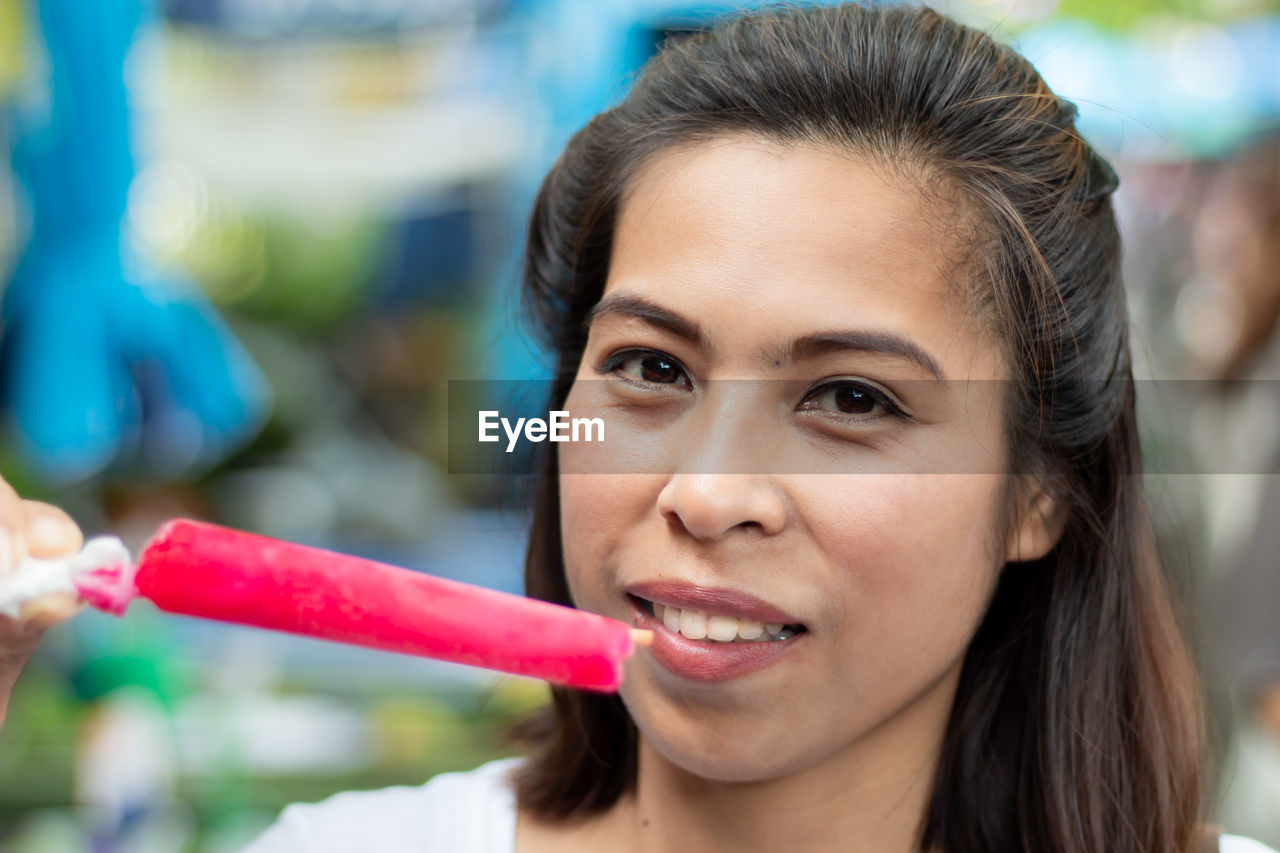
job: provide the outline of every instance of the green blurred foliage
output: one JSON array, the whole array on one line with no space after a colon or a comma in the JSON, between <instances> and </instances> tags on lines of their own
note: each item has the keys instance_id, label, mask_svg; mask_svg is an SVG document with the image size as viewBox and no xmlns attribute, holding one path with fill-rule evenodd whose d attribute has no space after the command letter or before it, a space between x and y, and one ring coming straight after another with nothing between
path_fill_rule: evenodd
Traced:
<instances>
[{"instance_id":1,"label":"green blurred foliage","mask_svg":"<svg viewBox=\"0 0 1280 853\"><path fill-rule=\"evenodd\" d=\"M1280 12L1280 3L1275 0L1126 0L1118 3L1113 0L1062 0L1055 11L1055 17L1081 19L1113 31L1130 32L1149 22L1160 19L1179 18L1205 22L1218 22Z\"/></svg>"}]
</instances>

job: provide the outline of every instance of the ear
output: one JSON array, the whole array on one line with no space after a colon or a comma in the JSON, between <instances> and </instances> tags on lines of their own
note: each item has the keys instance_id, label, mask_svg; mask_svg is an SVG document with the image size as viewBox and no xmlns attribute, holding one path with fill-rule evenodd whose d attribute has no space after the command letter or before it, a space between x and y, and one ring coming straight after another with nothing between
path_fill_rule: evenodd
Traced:
<instances>
[{"instance_id":1,"label":"ear","mask_svg":"<svg viewBox=\"0 0 1280 853\"><path fill-rule=\"evenodd\" d=\"M1018 562L1034 560L1043 557L1057 544L1065 528L1067 513L1065 507L1055 500L1043 483L1038 483L1031 488L1029 498L1020 501L1014 523L1010 529L1005 558L1007 562Z\"/></svg>"}]
</instances>

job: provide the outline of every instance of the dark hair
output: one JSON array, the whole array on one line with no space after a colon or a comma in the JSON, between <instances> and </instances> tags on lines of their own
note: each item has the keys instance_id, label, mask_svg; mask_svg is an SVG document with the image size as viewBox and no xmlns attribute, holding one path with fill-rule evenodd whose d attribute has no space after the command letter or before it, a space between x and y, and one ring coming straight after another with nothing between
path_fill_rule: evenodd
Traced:
<instances>
[{"instance_id":1,"label":"dark hair","mask_svg":"<svg viewBox=\"0 0 1280 853\"><path fill-rule=\"evenodd\" d=\"M734 132L853 151L939 195L958 201L973 232L966 278L974 305L1001 344L1011 376L1004 403L1010 457L1027 463L1067 514L1063 534L1047 556L1002 575L966 655L920 840L923 847L957 851L1187 851L1193 846L1201 807L1205 743L1199 687L1158 562L1140 477L1141 473L1118 233L1110 200L1116 174L1074 131L1075 106L1055 96L1027 60L987 35L926 8L851 5L787 9L738 16L709 31L670 40L647 66L623 103L597 116L572 139L542 186L531 217L523 290L529 310L558 356L553 403L561 408L585 346L584 318L603 293L619 207L632 176L652 155L675 146ZM619 698L556 690L551 708L526 730L535 747L517 783L520 804L547 818L559 819L606 809L636 783L636 728ZM526 568L529 595L571 604L563 563L555 455L549 451L537 494ZM1011 489L1006 521L1012 523L1024 496Z\"/></svg>"}]
</instances>

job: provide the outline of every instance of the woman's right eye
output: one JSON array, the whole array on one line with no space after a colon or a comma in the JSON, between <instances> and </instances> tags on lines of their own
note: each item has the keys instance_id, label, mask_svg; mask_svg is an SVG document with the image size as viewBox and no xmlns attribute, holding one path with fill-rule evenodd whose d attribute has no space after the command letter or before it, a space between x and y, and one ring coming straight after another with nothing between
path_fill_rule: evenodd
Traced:
<instances>
[{"instance_id":1,"label":"woman's right eye","mask_svg":"<svg viewBox=\"0 0 1280 853\"><path fill-rule=\"evenodd\" d=\"M623 378L635 381L659 385L678 385L684 387L691 387L691 381L686 371L678 360L662 352L651 350L627 350L612 355L601 367L602 373L619 375Z\"/></svg>"}]
</instances>

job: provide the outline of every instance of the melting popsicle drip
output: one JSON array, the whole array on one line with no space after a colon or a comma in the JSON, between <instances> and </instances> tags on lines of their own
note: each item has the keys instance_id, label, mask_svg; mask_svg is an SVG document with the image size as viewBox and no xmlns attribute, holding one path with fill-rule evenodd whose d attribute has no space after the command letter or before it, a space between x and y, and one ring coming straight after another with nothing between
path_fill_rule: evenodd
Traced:
<instances>
[{"instance_id":1,"label":"melting popsicle drip","mask_svg":"<svg viewBox=\"0 0 1280 853\"><path fill-rule=\"evenodd\" d=\"M136 571L129 554L120 540L115 537L101 537L89 541L79 555L83 561L78 570L73 569L72 579L78 595L95 608L119 616L123 615L129 603L137 594L134 582Z\"/></svg>"},{"instance_id":2,"label":"melting popsicle drip","mask_svg":"<svg viewBox=\"0 0 1280 853\"><path fill-rule=\"evenodd\" d=\"M132 560L122 541L112 535L90 539L78 553L59 558L43 559L28 557L23 560L16 573L0 579L0 613L18 619L21 604L47 595L61 593L77 593L92 605L121 616L128 602L134 596Z\"/></svg>"}]
</instances>

